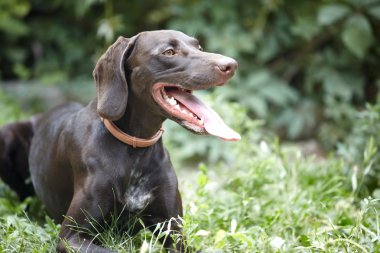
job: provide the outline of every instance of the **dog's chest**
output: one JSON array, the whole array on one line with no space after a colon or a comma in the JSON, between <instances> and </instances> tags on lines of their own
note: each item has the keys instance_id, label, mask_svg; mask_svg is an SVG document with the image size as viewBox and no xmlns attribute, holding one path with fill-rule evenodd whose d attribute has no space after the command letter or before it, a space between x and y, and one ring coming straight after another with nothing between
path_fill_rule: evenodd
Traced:
<instances>
[{"instance_id":1,"label":"dog's chest","mask_svg":"<svg viewBox=\"0 0 380 253\"><path fill-rule=\"evenodd\" d=\"M129 182L128 183L123 197L126 207L129 212L137 212L141 211L149 205L154 198L153 191L154 189L149 183L150 178L149 175L144 175L141 171L134 169L136 170L132 170Z\"/></svg>"}]
</instances>

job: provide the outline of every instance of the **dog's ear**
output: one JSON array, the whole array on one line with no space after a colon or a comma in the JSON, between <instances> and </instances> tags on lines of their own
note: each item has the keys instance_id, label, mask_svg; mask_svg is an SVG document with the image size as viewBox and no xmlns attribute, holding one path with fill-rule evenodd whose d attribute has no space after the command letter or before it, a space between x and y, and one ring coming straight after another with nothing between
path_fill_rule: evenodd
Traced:
<instances>
[{"instance_id":1,"label":"dog's ear","mask_svg":"<svg viewBox=\"0 0 380 253\"><path fill-rule=\"evenodd\" d=\"M110 46L104 54L100 58L97 63L93 72L93 76L95 80L97 88L97 112L102 117L111 120L116 120L122 117L126 109L128 97L128 87L124 65L129 50L135 42L135 36L129 39L120 36L114 44Z\"/></svg>"}]
</instances>

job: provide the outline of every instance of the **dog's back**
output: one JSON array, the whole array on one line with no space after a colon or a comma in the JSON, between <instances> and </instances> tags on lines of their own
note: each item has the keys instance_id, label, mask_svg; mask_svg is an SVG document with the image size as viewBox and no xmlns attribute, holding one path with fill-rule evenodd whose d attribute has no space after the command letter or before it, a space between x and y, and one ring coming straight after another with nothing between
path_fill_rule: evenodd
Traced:
<instances>
[{"instance_id":1,"label":"dog's back","mask_svg":"<svg viewBox=\"0 0 380 253\"><path fill-rule=\"evenodd\" d=\"M62 221L63 215L69 206L73 196L73 177L71 167L71 157L69 154L75 153L80 157L81 151L73 147L78 136L78 132L89 132L85 124L82 124L76 120L81 115L82 104L71 102L56 107L44 114L35 125L34 134L30 149L29 162L31 177L36 194L41 201L45 204L48 214L58 222Z\"/></svg>"},{"instance_id":2,"label":"dog's back","mask_svg":"<svg viewBox=\"0 0 380 253\"><path fill-rule=\"evenodd\" d=\"M33 186L29 178L30 177L28 158L30 150L30 146L34 132L34 117L28 121L25 121L13 123L3 126L0 130L0 178L6 183L17 193L21 200L25 199L25 198L34 194Z\"/></svg>"},{"instance_id":3,"label":"dog's back","mask_svg":"<svg viewBox=\"0 0 380 253\"><path fill-rule=\"evenodd\" d=\"M32 116L29 120L16 122L5 125L0 128L0 177L9 187L15 191L21 200L23 200L29 196L35 195L35 190L31 178L29 156L31 152L32 142L38 128L43 128L43 119L47 116L43 115ZM65 109L78 110L83 107L76 103L69 103L58 107L54 110ZM59 123L57 119L55 120L55 126ZM47 133L42 133L42 135L47 135ZM46 153L41 155L47 155Z\"/></svg>"}]
</instances>

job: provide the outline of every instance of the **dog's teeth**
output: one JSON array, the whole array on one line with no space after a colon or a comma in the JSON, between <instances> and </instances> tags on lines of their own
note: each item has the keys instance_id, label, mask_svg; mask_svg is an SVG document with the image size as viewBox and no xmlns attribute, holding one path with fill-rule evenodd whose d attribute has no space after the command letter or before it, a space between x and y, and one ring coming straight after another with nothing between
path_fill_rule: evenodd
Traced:
<instances>
[{"instance_id":1,"label":"dog's teeth","mask_svg":"<svg viewBox=\"0 0 380 253\"><path fill-rule=\"evenodd\" d=\"M177 103L174 107L175 109L180 110L180 107Z\"/></svg>"},{"instance_id":2,"label":"dog's teeth","mask_svg":"<svg viewBox=\"0 0 380 253\"><path fill-rule=\"evenodd\" d=\"M204 123L204 117L201 117L201 119L199 121L202 126Z\"/></svg>"},{"instance_id":3,"label":"dog's teeth","mask_svg":"<svg viewBox=\"0 0 380 253\"><path fill-rule=\"evenodd\" d=\"M177 104L177 101L172 97L170 98L168 98L167 102L171 105L173 106Z\"/></svg>"}]
</instances>

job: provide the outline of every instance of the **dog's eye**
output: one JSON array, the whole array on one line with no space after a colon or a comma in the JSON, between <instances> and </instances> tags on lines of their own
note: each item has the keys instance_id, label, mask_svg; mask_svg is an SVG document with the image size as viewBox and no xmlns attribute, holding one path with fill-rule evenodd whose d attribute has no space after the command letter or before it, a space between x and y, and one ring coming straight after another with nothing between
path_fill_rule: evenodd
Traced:
<instances>
[{"instance_id":1,"label":"dog's eye","mask_svg":"<svg viewBox=\"0 0 380 253\"><path fill-rule=\"evenodd\" d=\"M174 56L175 55L175 51L172 49L169 49L165 50L162 54L166 56Z\"/></svg>"},{"instance_id":2,"label":"dog's eye","mask_svg":"<svg viewBox=\"0 0 380 253\"><path fill-rule=\"evenodd\" d=\"M199 45L198 47L200 51L204 51L203 50L202 46Z\"/></svg>"}]
</instances>

